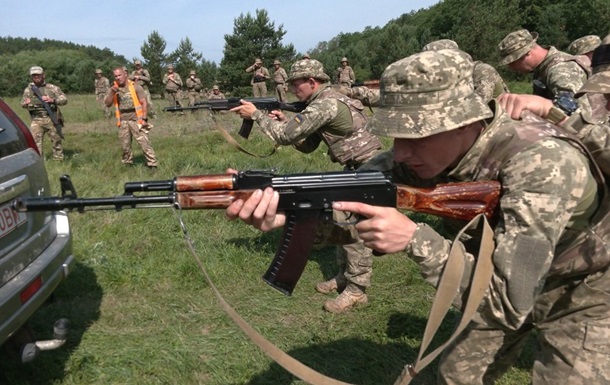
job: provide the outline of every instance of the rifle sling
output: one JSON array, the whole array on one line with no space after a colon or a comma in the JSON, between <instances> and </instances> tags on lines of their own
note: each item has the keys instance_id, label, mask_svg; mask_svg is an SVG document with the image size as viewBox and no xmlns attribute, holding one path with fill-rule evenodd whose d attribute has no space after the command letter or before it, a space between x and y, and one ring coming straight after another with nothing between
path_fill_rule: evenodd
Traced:
<instances>
[{"instance_id":1,"label":"rifle sling","mask_svg":"<svg viewBox=\"0 0 610 385\"><path fill-rule=\"evenodd\" d=\"M274 154L277 150L279 146L278 144L275 144L273 149L269 154L263 155L256 154L247 150L240 145L222 126L216 119L211 113L211 115L217 129L220 133L225 139L228 143L240 151L249 155L259 158L265 158L270 156Z\"/></svg>"}]
</instances>

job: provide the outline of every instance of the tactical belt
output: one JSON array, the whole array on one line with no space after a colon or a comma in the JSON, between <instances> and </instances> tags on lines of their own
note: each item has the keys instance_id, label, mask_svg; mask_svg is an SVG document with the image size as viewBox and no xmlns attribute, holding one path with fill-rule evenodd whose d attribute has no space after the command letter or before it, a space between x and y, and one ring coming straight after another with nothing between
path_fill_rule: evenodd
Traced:
<instances>
[{"instance_id":1,"label":"tactical belt","mask_svg":"<svg viewBox=\"0 0 610 385\"><path fill-rule=\"evenodd\" d=\"M135 112L135 108L131 108L129 109L120 109L119 111L122 113L126 113Z\"/></svg>"}]
</instances>

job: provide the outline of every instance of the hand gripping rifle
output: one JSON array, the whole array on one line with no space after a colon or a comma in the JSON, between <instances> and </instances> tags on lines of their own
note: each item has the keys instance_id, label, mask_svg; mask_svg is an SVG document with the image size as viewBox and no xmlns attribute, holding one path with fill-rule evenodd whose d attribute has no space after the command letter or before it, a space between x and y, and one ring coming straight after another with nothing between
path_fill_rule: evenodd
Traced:
<instances>
[{"instance_id":1,"label":"hand gripping rifle","mask_svg":"<svg viewBox=\"0 0 610 385\"><path fill-rule=\"evenodd\" d=\"M64 139L62 128L63 128L63 123L59 121L58 115L52 108L48 103L43 100L43 97L38 87L32 84L31 89L32 91L39 100L49 116L59 136Z\"/></svg>"},{"instance_id":2,"label":"hand gripping rifle","mask_svg":"<svg viewBox=\"0 0 610 385\"><path fill-rule=\"evenodd\" d=\"M316 235L316 228L320 220L332 222L332 202L337 201L355 201L377 206L394 207L457 219L470 220L479 214L492 215L500 193L500 184L494 181L453 183L438 185L432 188L419 188L393 184L384 173L376 171L335 172L280 175L267 171L245 171L235 174L219 174L192 176L180 176L170 180L127 182L124 186L124 195L102 198L78 198L68 174L60 177L62 197L19 198L12 206L18 211L50 211L65 210L83 212L87 209L111 209L118 210L136 208L172 207L179 209L224 209L237 199L247 199L254 191L270 186L278 192L280 196L278 210L287 213L281 242L275 256L263 278L265 282L287 295L291 294L304 269ZM167 192L159 195L134 193L156 193Z\"/></svg>"},{"instance_id":3,"label":"hand gripping rifle","mask_svg":"<svg viewBox=\"0 0 610 385\"><path fill-rule=\"evenodd\" d=\"M211 111L217 111L228 110L241 105L240 100L244 100L253 103L257 109L266 111L279 110L294 112L302 112L306 107L305 102L297 102L287 103L281 102L274 98L269 97L257 98L245 98L233 97L226 99L211 99L207 101L196 102L194 106L182 107L165 107L162 111L169 112L178 112L188 110L208 109ZM253 120L243 120L242 125L238 134L247 140L253 127Z\"/></svg>"}]
</instances>

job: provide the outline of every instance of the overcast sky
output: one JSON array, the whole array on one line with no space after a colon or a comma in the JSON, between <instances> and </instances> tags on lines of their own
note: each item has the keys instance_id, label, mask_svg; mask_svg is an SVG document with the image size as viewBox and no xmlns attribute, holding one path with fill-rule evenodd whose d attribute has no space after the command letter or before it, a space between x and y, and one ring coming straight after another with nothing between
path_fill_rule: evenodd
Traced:
<instances>
[{"instance_id":1,"label":"overcast sky","mask_svg":"<svg viewBox=\"0 0 610 385\"><path fill-rule=\"evenodd\" d=\"M332 1L306 0L302 1L286 0L251 1L233 0L212 1L208 0L176 0L170 1L146 0L138 2L111 0L61 0L20 2L15 0L5 0L0 11L0 37L46 38L109 49L129 59L141 58L140 48L152 31L157 31L167 42L166 54L176 49L181 39L188 37L191 41L195 51L203 54L204 59L219 63L223 56L224 35L233 33L234 21L240 14L256 16L256 9L265 9L277 29L282 24L286 34L283 39L282 44L293 44L297 52L303 53L313 48L321 41L328 41L340 33L361 32L366 27L381 27L404 13L429 7L439 0L370 0Z\"/></svg>"}]
</instances>

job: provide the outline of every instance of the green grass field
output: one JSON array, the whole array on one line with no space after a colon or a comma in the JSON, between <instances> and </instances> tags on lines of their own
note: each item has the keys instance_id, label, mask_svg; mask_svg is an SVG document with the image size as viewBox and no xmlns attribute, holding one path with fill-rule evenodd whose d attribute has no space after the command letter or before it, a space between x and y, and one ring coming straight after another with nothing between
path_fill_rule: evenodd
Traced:
<instances>
[{"instance_id":1,"label":"green grass field","mask_svg":"<svg viewBox=\"0 0 610 385\"><path fill-rule=\"evenodd\" d=\"M52 323L63 316L71 320L71 335L62 349L44 353L35 362L23 365L10 349L0 352L0 384L220 384L303 384L264 355L223 312L186 247L176 214L170 209L103 211L70 214L76 267L49 304L36 313L31 324L40 339L52 338ZM261 334L297 359L328 376L353 384L392 384L405 364L416 358L434 290L420 278L417 266L399 254L376 258L368 305L339 316L323 312L322 303L330 297L314 292L315 284L336 274L333 248L314 250L304 273L291 298L278 293L261 280L280 240L278 231L264 234L240 222L227 222L223 210L183 211L184 221L208 272L226 300ZM339 170L328 161L324 147L310 154L302 154L286 146L270 157L261 159L240 153L224 141L206 112L172 116L160 112L150 136L161 165L155 172L147 169L139 146L134 142L135 166L122 166L115 122L104 119L92 96L69 96L69 105L63 108L65 119L65 162L46 161L54 194L59 194L59 175L69 174L80 197L120 196L124 182L157 179L170 179L178 175L221 173L228 167L239 169L277 169L278 173ZM527 384L533 356L529 351L499 384ZM250 141L240 143L259 153L268 152L274 145L255 128ZM217 114L222 126L235 132L241 122L232 114ZM424 371L415 383L434 383L435 364ZM440 338L447 338L457 317L453 312L441 330ZM28 116L18 105L19 99L7 100L28 124ZM45 137L45 156L50 158L50 142ZM167 102L156 101L158 110Z\"/></svg>"}]
</instances>

